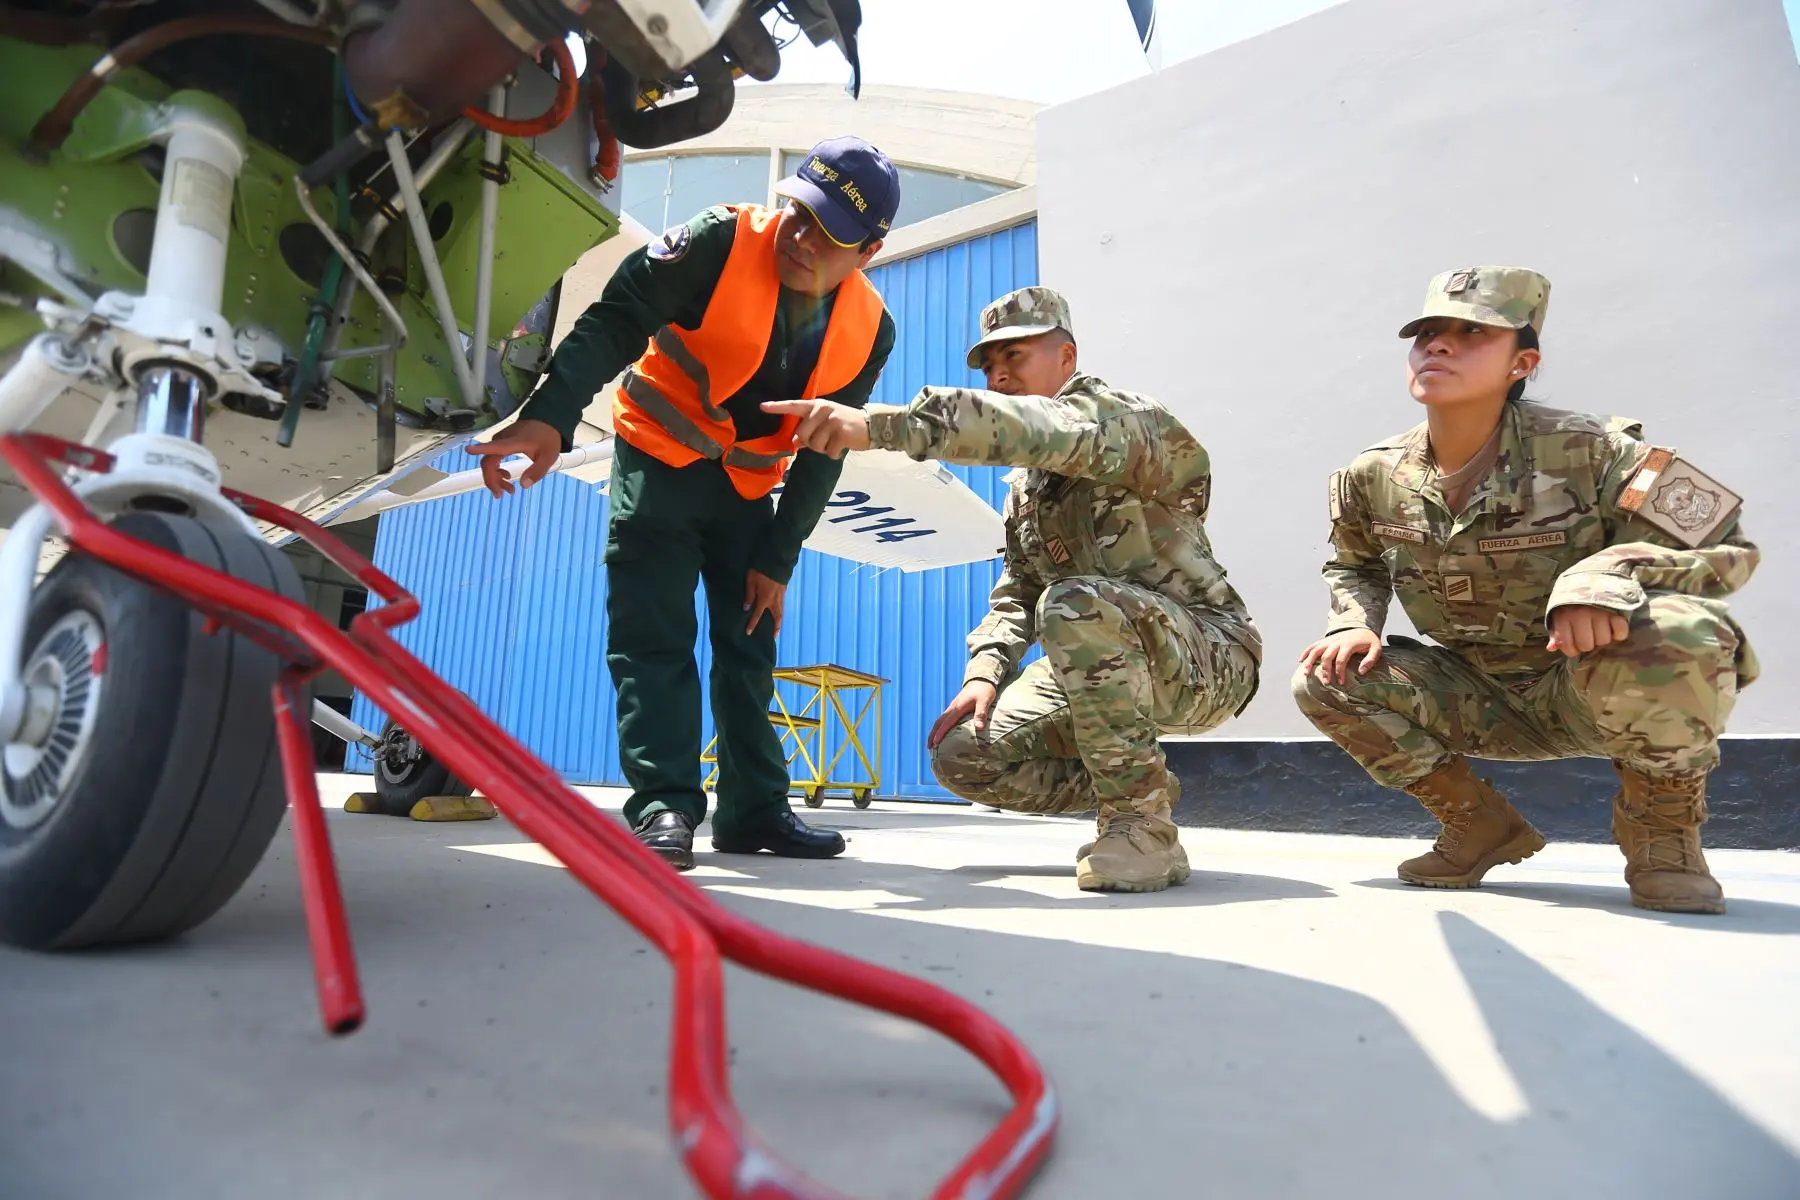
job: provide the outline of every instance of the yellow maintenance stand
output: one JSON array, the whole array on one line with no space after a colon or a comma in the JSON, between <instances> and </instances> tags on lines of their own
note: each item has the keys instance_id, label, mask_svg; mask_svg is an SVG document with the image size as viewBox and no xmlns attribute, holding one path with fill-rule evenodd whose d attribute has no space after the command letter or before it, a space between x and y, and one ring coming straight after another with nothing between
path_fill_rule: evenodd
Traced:
<instances>
[{"instance_id":1,"label":"yellow maintenance stand","mask_svg":"<svg viewBox=\"0 0 1800 1200\"><path fill-rule=\"evenodd\" d=\"M779 735L787 758L792 786L798 789L808 807L820 808L828 791L847 793L856 808L867 808L880 785L882 694L885 678L834 664L776 668L773 675L776 682L794 684L804 689L804 703L791 711L778 688L770 718ZM718 778L716 734L702 755L702 762L711 765L702 787L712 791ZM859 771L856 778L833 777L847 750L853 751ZM829 760L825 759L826 732L834 716L840 734ZM873 754L865 749L865 738L872 730ZM860 698L852 695L852 704L846 705L846 693L868 693ZM805 775L795 774L796 758L803 764Z\"/></svg>"}]
</instances>

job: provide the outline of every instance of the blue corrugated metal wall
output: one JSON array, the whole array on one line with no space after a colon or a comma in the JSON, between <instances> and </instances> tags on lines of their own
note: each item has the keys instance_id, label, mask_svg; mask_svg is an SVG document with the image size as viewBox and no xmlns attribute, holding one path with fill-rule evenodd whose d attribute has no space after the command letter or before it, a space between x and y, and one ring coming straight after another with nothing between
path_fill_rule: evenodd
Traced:
<instances>
[{"instance_id":1,"label":"blue corrugated metal wall","mask_svg":"<svg viewBox=\"0 0 1800 1200\"><path fill-rule=\"evenodd\" d=\"M424 615L400 632L403 643L572 782L621 784L612 690L605 663L604 497L579 481L553 476L537 487L497 503L481 492L392 512L380 519L376 564L420 597ZM999 569L997 561L916 574L883 571L807 550L790 584L777 660L783 665L834 663L884 677L880 794L948 799L932 777L923 739L933 720L961 683L967 632L980 617ZM873 398L882 403L903 404L925 384L980 384L963 357L981 306L1006 291L1037 282L1036 225L1030 222L882 267L870 273L897 322L898 341ZM997 509L1005 491L1000 469L950 467ZM383 723L373 705L358 693L351 716L369 728ZM703 679L710 666L704 605L696 604L701 636L697 651ZM466 470L473 460L458 450L434 465L443 470ZM353 749L348 769L368 771L368 757ZM801 702L798 689L783 685L791 709Z\"/></svg>"}]
</instances>

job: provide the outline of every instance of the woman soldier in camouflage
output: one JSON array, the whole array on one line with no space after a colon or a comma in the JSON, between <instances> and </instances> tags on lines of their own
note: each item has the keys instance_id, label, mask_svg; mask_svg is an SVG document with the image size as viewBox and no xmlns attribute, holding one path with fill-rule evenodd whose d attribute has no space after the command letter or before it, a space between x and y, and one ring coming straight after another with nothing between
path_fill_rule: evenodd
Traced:
<instances>
[{"instance_id":1,"label":"woman soldier in camouflage","mask_svg":"<svg viewBox=\"0 0 1800 1200\"><path fill-rule=\"evenodd\" d=\"M1328 634L1302 654L1293 692L1306 716L1380 782L1416 796L1444 827L1431 851L1399 865L1399 879L1420 887L1473 888L1494 864L1518 862L1544 846L1544 838L1486 781L1473 774L1465 755L1506 760L1608 757L1622 780L1611 822L1634 905L1661 911L1723 913L1724 898L1702 855L1698 829L1706 817L1705 782L1738 690L1756 678L1756 659L1722 599L1749 580L1760 554L1739 529L1740 498L1667 449L1647 444L1634 421L1550 409L1520 399L1534 367L1551 284L1532 270L1484 266L1446 272L1431 281L1423 315L1405 325L1410 393L1426 408L1426 422L1366 450L1329 480L1332 558L1323 569L1332 596ZM1414 625L1438 646L1379 636L1394 592Z\"/></svg>"}]
</instances>

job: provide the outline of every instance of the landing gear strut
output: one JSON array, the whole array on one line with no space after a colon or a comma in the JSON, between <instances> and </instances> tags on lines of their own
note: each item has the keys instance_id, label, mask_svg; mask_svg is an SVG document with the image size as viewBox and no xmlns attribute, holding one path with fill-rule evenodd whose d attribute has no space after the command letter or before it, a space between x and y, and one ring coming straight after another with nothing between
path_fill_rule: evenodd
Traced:
<instances>
[{"instance_id":1,"label":"landing gear strut","mask_svg":"<svg viewBox=\"0 0 1800 1200\"><path fill-rule=\"evenodd\" d=\"M51 515L40 505L18 520L0 555L0 942L35 948L63 948L170 938L204 921L238 890L272 840L285 808L274 718L266 699L283 666L269 649L205 620L187 604L87 555L69 555L32 587ZM221 491L218 465L201 444L207 402L229 392L283 400L249 372L230 325L220 315L234 180L244 159L242 121L212 96L185 91L169 98L160 127L141 136L163 147L163 186L144 295L107 293L84 311L40 303L53 328L34 339L0 382L0 435L14 434L68 388L106 397L104 412L121 396L135 398L135 432L116 440L108 457L79 451L74 466L109 465L76 486L81 501L126 536L287 599L302 595L293 566Z\"/></svg>"}]
</instances>

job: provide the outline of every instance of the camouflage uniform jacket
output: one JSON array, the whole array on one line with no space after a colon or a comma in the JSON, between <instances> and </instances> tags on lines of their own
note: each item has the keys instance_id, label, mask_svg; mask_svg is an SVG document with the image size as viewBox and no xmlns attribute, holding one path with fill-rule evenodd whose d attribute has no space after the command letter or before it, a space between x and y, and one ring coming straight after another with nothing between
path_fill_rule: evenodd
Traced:
<instances>
[{"instance_id":1,"label":"camouflage uniform jacket","mask_svg":"<svg viewBox=\"0 0 1800 1200\"><path fill-rule=\"evenodd\" d=\"M1013 396L977 389L927 387L907 407L869 406L872 446L960 464L1014 466L1003 514L1007 533L1002 573L993 590L989 613L968 638L970 660L964 679L1008 683L1036 638L1036 605L1045 585L1063 578L1097 576L1130 583L1164 595L1227 631L1261 662L1261 636L1214 555L1204 526L1211 493L1210 459L1204 447L1166 408L1148 397L1113 389L1092 375L1076 372L1055 397Z\"/></svg>"},{"instance_id":2,"label":"camouflage uniform jacket","mask_svg":"<svg viewBox=\"0 0 1800 1200\"><path fill-rule=\"evenodd\" d=\"M1328 633L1363 627L1380 634L1394 592L1417 630L1489 673L1502 676L1540 674L1563 656L1547 649L1547 615L1560 605L1587 605L1628 614L1644 603L1648 589L1719 599L1743 586L1761 558L1733 515L1707 543L1690 548L1620 504L1649 453L1640 423L1518 402L1506 406L1497 460L1459 515L1449 512L1431 459L1426 424L1367 449L1329 481L1331 537L1336 553L1323 569L1332 596ZM1748 641L1740 641L1739 685L1751 683L1759 671Z\"/></svg>"}]
</instances>

